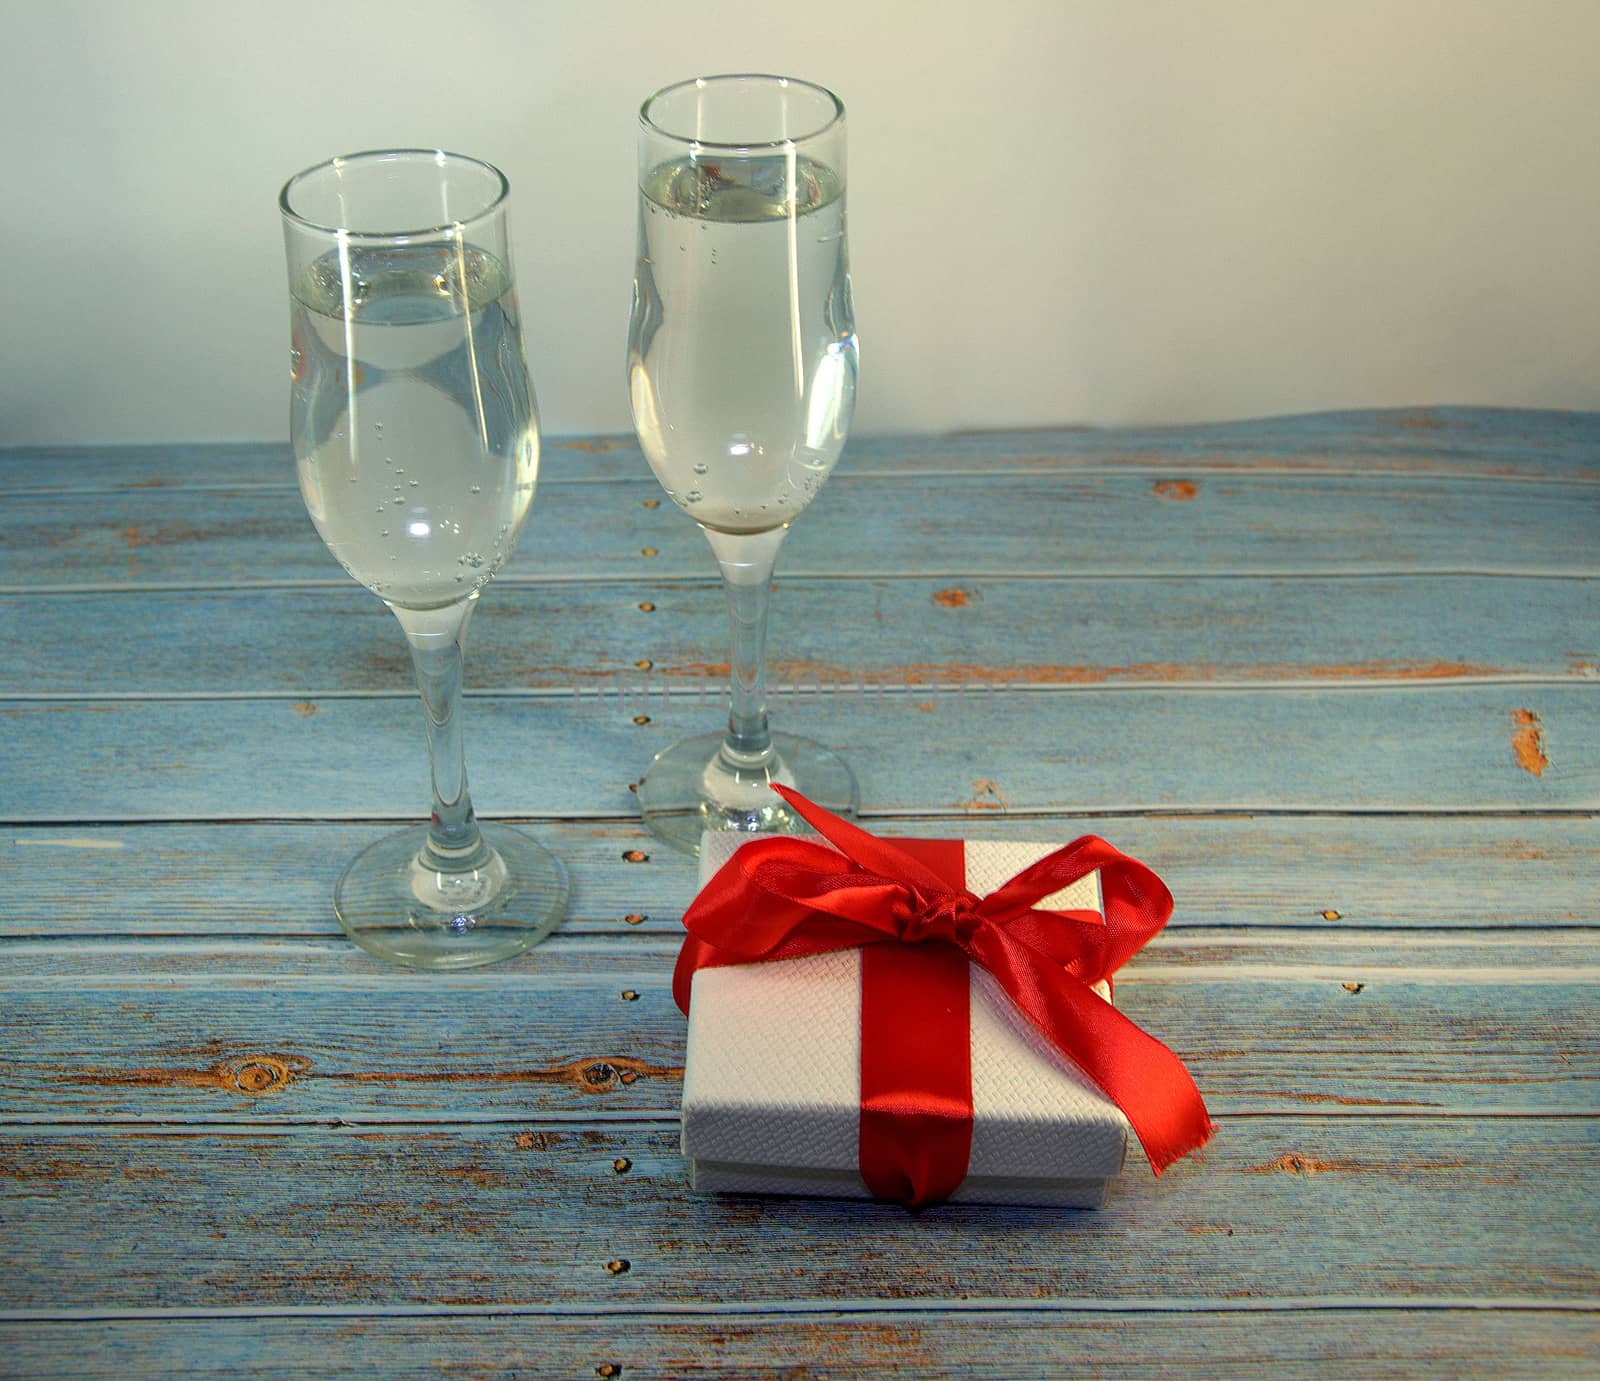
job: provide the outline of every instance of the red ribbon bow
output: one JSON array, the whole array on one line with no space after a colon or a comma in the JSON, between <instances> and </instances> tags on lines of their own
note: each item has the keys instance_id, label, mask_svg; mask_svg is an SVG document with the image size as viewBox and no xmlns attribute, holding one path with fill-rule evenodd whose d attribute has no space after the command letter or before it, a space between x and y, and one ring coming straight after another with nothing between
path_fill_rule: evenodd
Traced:
<instances>
[{"instance_id":1,"label":"red ribbon bow","mask_svg":"<svg viewBox=\"0 0 1600 1381\"><path fill-rule=\"evenodd\" d=\"M916 1206L945 1198L965 1179L972 1130L967 963L985 968L1044 1036L1079 1067L1126 1115L1156 1173L1204 1143L1214 1129L1198 1090L1178 1057L1093 991L1091 985L1110 976L1164 926L1172 911L1172 895L1153 871L1095 836L1085 836L1053 852L981 899L965 888L964 850L959 842L878 839L781 786L773 787L838 850L794 837L771 837L742 846L701 892L683 918L688 931L674 973L674 1000L687 1015L693 975L699 968L787 959L846 948L862 948L862 1075L859 1168L872 1194ZM1098 869L1104 912L1039 910L1033 905Z\"/></svg>"}]
</instances>

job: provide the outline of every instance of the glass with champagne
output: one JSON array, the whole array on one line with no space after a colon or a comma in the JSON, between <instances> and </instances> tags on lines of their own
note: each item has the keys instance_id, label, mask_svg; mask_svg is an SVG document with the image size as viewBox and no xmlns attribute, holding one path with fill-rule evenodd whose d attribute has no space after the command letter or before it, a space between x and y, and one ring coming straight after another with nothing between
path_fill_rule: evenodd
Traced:
<instances>
[{"instance_id":1,"label":"glass with champagne","mask_svg":"<svg viewBox=\"0 0 1600 1381\"><path fill-rule=\"evenodd\" d=\"M291 308L291 437L302 495L320 536L348 573L387 603L406 635L423 704L434 790L430 821L379 840L353 861L335 888L335 914L353 941L381 957L417 968L452 969L494 962L542 940L565 910L569 880L561 862L516 829L477 821L467 786L461 722L462 651L468 621L483 588L512 553L535 493L540 436L512 276L505 177L488 163L433 149L370 151L331 160L294 176L280 193Z\"/></svg>"},{"instance_id":2,"label":"glass with champagne","mask_svg":"<svg viewBox=\"0 0 1600 1381\"><path fill-rule=\"evenodd\" d=\"M814 498L840 455L854 408L858 367L845 222L845 114L839 98L817 85L772 75L703 77L665 88L647 100L640 113L638 253L628 348L628 385L634 423L643 452L668 496L700 525L719 564L730 613L729 721L726 731L684 739L657 756L638 786L640 809L651 830L675 846L696 853L702 831L787 832L806 828L768 784L789 785L838 814L854 813L857 784L842 758L809 740L769 730L765 691L765 636L768 599L776 558L789 526Z\"/></svg>"}]
</instances>

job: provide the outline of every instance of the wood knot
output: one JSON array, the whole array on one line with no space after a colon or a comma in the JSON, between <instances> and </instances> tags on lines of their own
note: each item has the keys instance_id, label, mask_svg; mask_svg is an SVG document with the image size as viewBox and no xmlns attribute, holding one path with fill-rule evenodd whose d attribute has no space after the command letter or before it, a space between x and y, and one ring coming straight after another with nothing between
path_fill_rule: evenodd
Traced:
<instances>
[{"instance_id":1,"label":"wood knot","mask_svg":"<svg viewBox=\"0 0 1600 1381\"><path fill-rule=\"evenodd\" d=\"M623 1368L621 1364L608 1362L594 1367L596 1377L605 1378L609 1381L613 1378L620 1378L623 1374ZM653 506L656 501L647 501L647 506Z\"/></svg>"},{"instance_id":2,"label":"wood knot","mask_svg":"<svg viewBox=\"0 0 1600 1381\"><path fill-rule=\"evenodd\" d=\"M1342 919L1341 912L1330 908L1325 910L1320 913L1322 919L1326 921L1336 921Z\"/></svg>"},{"instance_id":3,"label":"wood knot","mask_svg":"<svg viewBox=\"0 0 1600 1381\"><path fill-rule=\"evenodd\" d=\"M637 669L643 671L648 671L653 669L654 664L652 659L647 658L643 658L635 661L633 665Z\"/></svg>"},{"instance_id":4,"label":"wood knot","mask_svg":"<svg viewBox=\"0 0 1600 1381\"><path fill-rule=\"evenodd\" d=\"M958 608L967 607L973 603L976 597L973 592L957 587L950 587L933 592L931 598L933 603L942 608Z\"/></svg>"},{"instance_id":5,"label":"wood knot","mask_svg":"<svg viewBox=\"0 0 1600 1381\"><path fill-rule=\"evenodd\" d=\"M222 1061L212 1068L217 1085L225 1090L256 1096L278 1092L288 1086L296 1076L310 1068L312 1061L299 1055L260 1054Z\"/></svg>"},{"instance_id":6,"label":"wood knot","mask_svg":"<svg viewBox=\"0 0 1600 1381\"><path fill-rule=\"evenodd\" d=\"M637 608L642 612L654 612L656 607L654 603L650 601L643 601L638 604Z\"/></svg>"},{"instance_id":7,"label":"wood knot","mask_svg":"<svg viewBox=\"0 0 1600 1381\"><path fill-rule=\"evenodd\" d=\"M658 549L648 546L641 549L641 556L648 558L658 556Z\"/></svg>"},{"instance_id":8,"label":"wood knot","mask_svg":"<svg viewBox=\"0 0 1600 1381\"><path fill-rule=\"evenodd\" d=\"M628 1272L631 1268L631 1263L626 1259L619 1258L607 1262L605 1269L613 1275L619 1275Z\"/></svg>"},{"instance_id":9,"label":"wood knot","mask_svg":"<svg viewBox=\"0 0 1600 1381\"><path fill-rule=\"evenodd\" d=\"M620 997L622 1001L633 1002L638 1001L640 996L639 992L635 990L630 989L621 991Z\"/></svg>"},{"instance_id":10,"label":"wood knot","mask_svg":"<svg viewBox=\"0 0 1600 1381\"><path fill-rule=\"evenodd\" d=\"M622 918L624 923L631 926L636 926L641 924L648 919L646 915L642 913L629 913Z\"/></svg>"},{"instance_id":11,"label":"wood knot","mask_svg":"<svg viewBox=\"0 0 1600 1381\"><path fill-rule=\"evenodd\" d=\"M1289 1173L1307 1177L1323 1172L1348 1168L1345 1164L1324 1161L1290 1150L1264 1165L1249 1167L1249 1173Z\"/></svg>"},{"instance_id":12,"label":"wood knot","mask_svg":"<svg viewBox=\"0 0 1600 1381\"><path fill-rule=\"evenodd\" d=\"M512 1139L516 1148L525 1151L547 1151L559 1145L562 1139L559 1134L547 1131L522 1131Z\"/></svg>"},{"instance_id":13,"label":"wood knot","mask_svg":"<svg viewBox=\"0 0 1600 1381\"><path fill-rule=\"evenodd\" d=\"M621 856L623 861L631 864L647 863L650 858L649 854L639 849L631 849L624 852Z\"/></svg>"},{"instance_id":14,"label":"wood knot","mask_svg":"<svg viewBox=\"0 0 1600 1381\"><path fill-rule=\"evenodd\" d=\"M550 1081L560 1080L587 1094L602 1095L615 1092L619 1087L631 1086L641 1079L659 1078L681 1080L684 1071L678 1066L656 1066L632 1057L615 1056L573 1061L548 1073Z\"/></svg>"},{"instance_id":15,"label":"wood knot","mask_svg":"<svg viewBox=\"0 0 1600 1381\"><path fill-rule=\"evenodd\" d=\"M651 716L641 714L633 717L632 722L636 725L645 725L651 723Z\"/></svg>"},{"instance_id":16,"label":"wood knot","mask_svg":"<svg viewBox=\"0 0 1600 1381\"><path fill-rule=\"evenodd\" d=\"M1344 982L1342 985L1344 991L1351 994L1358 994L1364 990L1365 984L1360 982Z\"/></svg>"},{"instance_id":17,"label":"wood knot","mask_svg":"<svg viewBox=\"0 0 1600 1381\"><path fill-rule=\"evenodd\" d=\"M1173 501L1188 501L1196 498L1197 488L1195 483L1185 480L1161 480L1153 485L1152 491L1156 496Z\"/></svg>"},{"instance_id":18,"label":"wood knot","mask_svg":"<svg viewBox=\"0 0 1600 1381\"><path fill-rule=\"evenodd\" d=\"M647 509L655 509L659 507L660 503L659 499L652 498L643 501L643 507Z\"/></svg>"},{"instance_id":19,"label":"wood knot","mask_svg":"<svg viewBox=\"0 0 1600 1381\"><path fill-rule=\"evenodd\" d=\"M612 1166L614 1173L619 1174L627 1173L632 1168L632 1163L630 1159L626 1157L619 1157L613 1161Z\"/></svg>"}]
</instances>

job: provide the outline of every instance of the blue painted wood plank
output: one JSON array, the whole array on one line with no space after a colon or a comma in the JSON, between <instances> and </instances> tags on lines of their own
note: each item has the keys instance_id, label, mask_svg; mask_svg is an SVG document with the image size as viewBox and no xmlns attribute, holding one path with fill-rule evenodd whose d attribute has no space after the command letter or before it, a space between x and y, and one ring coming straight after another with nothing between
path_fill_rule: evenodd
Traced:
<instances>
[{"instance_id":1,"label":"blue painted wood plank","mask_svg":"<svg viewBox=\"0 0 1600 1381\"><path fill-rule=\"evenodd\" d=\"M701 1198L686 1193L673 1123L363 1129L241 1130L0 1128L0 1202L11 1269L0 1275L0 1308L475 1304L542 1301L595 1311L735 1298L747 1306L819 1300L1270 1299L1336 1295L1418 1302L1441 1296L1570 1301L1592 1307L1600 1289L1600 1121L1590 1118L1444 1118L1274 1117L1226 1119L1201 1164L1185 1160L1158 1179L1131 1169L1100 1213L948 1206L920 1215L869 1203Z\"/></svg>"},{"instance_id":2,"label":"blue painted wood plank","mask_svg":"<svg viewBox=\"0 0 1600 1381\"><path fill-rule=\"evenodd\" d=\"M773 697L774 719L783 728L824 738L853 762L868 814L984 815L1012 812L1159 810L1531 810L1600 808L1600 686L1543 686L1257 691L1121 690L887 693ZM0 750L11 771L1 819L22 822L307 818L412 819L427 796L419 710L406 699L325 699L313 704L276 700L0 702ZM487 816L628 816L636 807L628 788L657 752L685 734L716 727L719 705L680 694L635 701L482 697L468 702L466 729L478 808Z\"/></svg>"},{"instance_id":3,"label":"blue painted wood plank","mask_svg":"<svg viewBox=\"0 0 1600 1381\"><path fill-rule=\"evenodd\" d=\"M1333 412L1190 426L1114 430L1050 429L929 436L851 437L841 466L845 472L922 474L970 471L1109 469L1187 473L1241 470L1334 473L1433 473L1485 479L1562 476L1588 482L1600 481L1600 413L1442 407ZM206 486L293 488L292 464L286 442L0 448L0 491L95 490ZM633 436L545 438L542 473L545 482L601 482L644 475L647 468Z\"/></svg>"},{"instance_id":4,"label":"blue painted wood plank","mask_svg":"<svg viewBox=\"0 0 1600 1381\"><path fill-rule=\"evenodd\" d=\"M58 960L9 947L0 1005L28 1041L0 1067L0 1121L318 1122L426 1121L613 1114L676 1116L681 1094L685 1025L670 992L675 945L647 938L632 944L554 940L516 963L469 975L397 974L349 946L284 947L188 956L164 947L99 946ZM1215 1114L1367 1111L1524 1114L1600 1113L1600 1037L1587 1019L1600 995L1600 945L1592 940L1553 963L1517 970L1501 951L1466 965L1440 964L1427 944L1414 945L1386 966L1356 951L1287 954L1264 964L1225 951L1212 962L1165 949L1141 955L1118 975L1118 1007L1183 1057Z\"/></svg>"},{"instance_id":5,"label":"blue painted wood plank","mask_svg":"<svg viewBox=\"0 0 1600 1381\"><path fill-rule=\"evenodd\" d=\"M1224 980L1310 982L1403 977L1405 981L1432 986L1475 983L1486 972L1495 986L1587 985L1600 981L1600 927L1399 928L1355 927L1324 922L1319 928L1259 925L1205 926L1176 920L1147 944L1137 961L1141 976L1153 984ZM395 972L352 946L331 924L323 932L304 936L230 936L224 933L93 935L40 938L6 935L4 985L33 989L77 983L102 986L115 979L135 985L198 986L221 974L226 984L253 973L272 981L318 984L333 981L357 988L421 982L407 971ZM656 975L675 958L684 933L676 919L643 926L578 926L565 921L528 957L455 977L469 987L557 983L572 965L594 965L587 981L606 983L613 971L631 979L646 971Z\"/></svg>"},{"instance_id":6,"label":"blue painted wood plank","mask_svg":"<svg viewBox=\"0 0 1600 1381\"><path fill-rule=\"evenodd\" d=\"M864 477L838 475L796 524L779 565L785 575L911 576L1299 574L1468 572L1573 576L1600 573L1595 537L1600 528L1600 486L1518 482L1484 486L1424 477L1225 476L1178 492L1146 477L1112 474L1033 476L936 476L920 479L912 502L903 476ZM0 538L0 584L8 593L87 585L125 588L310 581L339 586L346 578L316 537L297 495L291 491L174 492L151 490L103 495L97 502L56 494L16 495ZM606 579L645 599L661 580L705 579L715 568L696 527L669 503L645 507L660 494L652 479L608 485L571 485L544 494L502 575L507 582Z\"/></svg>"},{"instance_id":7,"label":"blue painted wood plank","mask_svg":"<svg viewBox=\"0 0 1600 1381\"><path fill-rule=\"evenodd\" d=\"M590 1317L533 1307L511 1316L463 1308L457 1318L373 1315L95 1319L87 1322L0 1322L0 1345L15 1376L235 1378L269 1362L282 1375L361 1379L377 1372L447 1372L659 1378L750 1378L786 1365L793 1376L911 1376L923 1381L1057 1381L1092 1366L1097 1374L1162 1381L1171 1376L1264 1373L1283 1380L1434 1375L1497 1380L1526 1371L1544 1377L1587 1377L1600 1350L1600 1316L1591 1311L1437 1307L1305 1308L1247 1300L1234 1307L1138 1311L1074 1307L1065 1300L1062 1308L873 1309L807 1312L789 1317L756 1311Z\"/></svg>"},{"instance_id":8,"label":"blue painted wood plank","mask_svg":"<svg viewBox=\"0 0 1600 1381\"><path fill-rule=\"evenodd\" d=\"M1172 927L1294 928L1337 936L1341 931L1428 928L1549 932L1600 924L1592 880L1600 874L1600 823L1589 817L1267 817L1263 818L1047 816L1015 818L983 813L966 818L877 819L872 828L886 835L1066 841L1086 833L1100 834L1158 869L1178 898ZM0 833L0 938L189 937L204 945L241 937L309 937L339 935L331 913L332 885L350 859L388 827L367 825L251 824L17 827ZM564 933L679 936L679 918L694 893L694 869L686 859L659 848L638 822L537 821L530 828L569 864L574 890Z\"/></svg>"},{"instance_id":9,"label":"blue painted wood plank","mask_svg":"<svg viewBox=\"0 0 1600 1381\"><path fill-rule=\"evenodd\" d=\"M1050 685L1557 679L1600 682L1600 582L1473 577L1269 580L1205 579L1098 579L1047 584L1034 580L822 580L799 577L780 581L772 612L770 682L775 685L932 684ZM122 694L270 693L294 696L407 689L411 670L400 631L380 603L353 584L329 589L200 591L0 597L0 626L10 629L11 654L0 663L0 695L71 695L101 687ZM656 591L654 617L645 617L611 585L565 585L557 598L510 589L494 591L475 613L468 658L469 683L478 691L554 690L619 683L636 688L726 676L726 611L720 587L697 583Z\"/></svg>"}]
</instances>

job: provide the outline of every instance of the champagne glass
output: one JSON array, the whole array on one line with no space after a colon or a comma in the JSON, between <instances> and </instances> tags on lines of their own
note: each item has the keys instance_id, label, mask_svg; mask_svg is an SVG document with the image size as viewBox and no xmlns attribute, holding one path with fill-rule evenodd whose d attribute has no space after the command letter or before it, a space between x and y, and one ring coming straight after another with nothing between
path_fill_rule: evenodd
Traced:
<instances>
[{"instance_id":1,"label":"champagne glass","mask_svg":"<svg viewBox=\"0 0 1600 1381\"><path fill-rule=\"evenodd\" d=\"M489 963L527 949L545 936L564 912L569 886L563 863L518 831L476 821L467 785L461 727L462 649L466 628L480 592L512 551L534 495L540 451L536 405L526 366L509 249L506 178L487 163L437 150L388 150L335 158L292 177L280 194L291 303L291 433L302 496L321 537L349 574L387 603L407 637L425 714L433 787L431 823L387 836L355 858L335 887L335 912L352 941L382 958L419 968L451 969Z\"/></svg>"},{"instance_id":2,"label":"champagne glass","mask_svg":"<svg viewBox=\"0 0 1600 1381\"><path fill-rule=\"evenodd\" d=\"M651 830L677 848L697 853L703 830L790 833L807 827L768 786L782 782L841 815L856 811L855 779L840 756L806 739L770 731L765 700L765 632L772 571L789 525L812 500L841 453L853 410L858 369L845 223L845 113L839 98L819 86L773 75L703 77L662 89L640 111L638 252L628 350L628 383L634 424L644 454L668 496L700 525L719 564L731 617L728 730L682 740L657 756L637 787L641 814Z\"/></svg>"}]
</instances>

